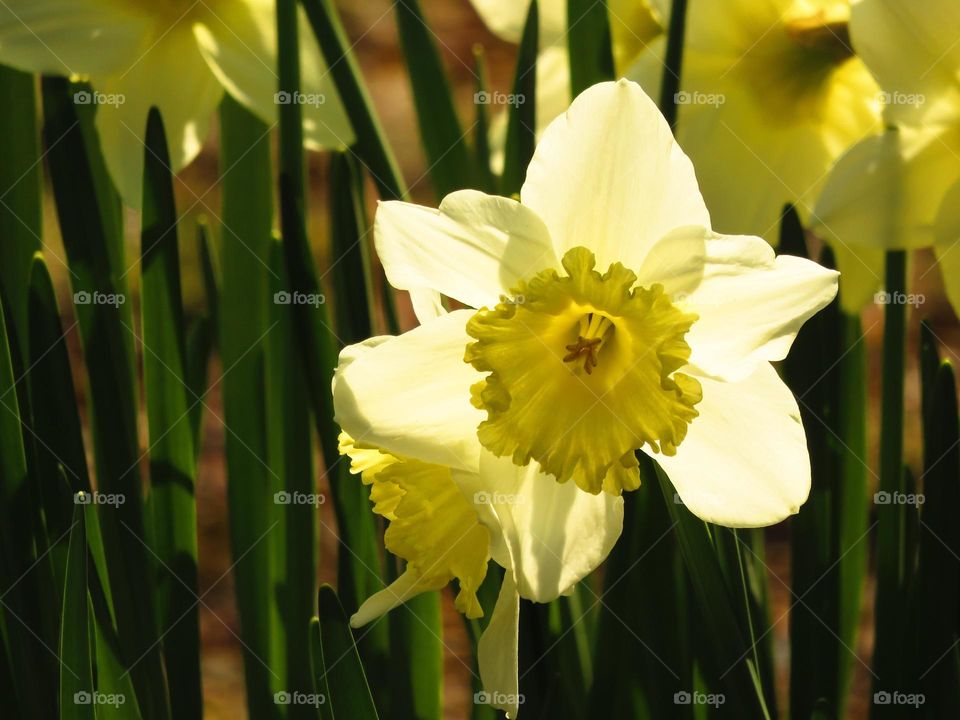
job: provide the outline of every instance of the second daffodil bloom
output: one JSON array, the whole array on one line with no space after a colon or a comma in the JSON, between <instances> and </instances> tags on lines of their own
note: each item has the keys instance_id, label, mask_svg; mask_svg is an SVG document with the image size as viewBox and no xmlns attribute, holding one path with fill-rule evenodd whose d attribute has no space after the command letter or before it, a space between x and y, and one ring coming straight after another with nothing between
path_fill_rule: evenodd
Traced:
<instances>
[{"instance_id":1,"label":"second daffodil bloom","mask_svg":"<svg viewBox=\"0 0 960 720\"><path fill-rule=\"evenodd\" d=\"M916 0L907 3L894 0L863 0L854 5L851 27L853 44L882 87L888 129L857 144L839 160L817 204L818 231L835 245L855 249L859 260L839 265L845 276L842 300L856 310L869 300L879 285L885 250L934 247L950 301L960 315L960 97L960 4L952 0ZM863 261L871 263L873 273L863 272Z\"/></svg>"},{"instance_id":2,"label":"second daffodil bloom","mask_svg":"<svg viewBox=\"0 0 960 720\"><path fill-rule=\"evenodd\" d=\"M802 323L833 299L838 275L802 258L777 256L762 238L715 234L690 161L679 148L660 112L637 84L625 81L598 84L585 92L542 134L518 201L467 190L452 193L435 209L395 201L379 205L375 226L376 247L392 286L411 292L421 326L398 337L378 338L345 350L335 381L334 404L357 470L369 471L389 455L392 463L372 481L377 510L393 521L426 522L430 529L394 532L395 546L409 563L401 585L382 592L353 619L359 625L414 593L459 578L458 608L469 614L481 611L473 596L487 555L506 569L504 585L481 649L481 676L488 692L516 692L516 595L544 603L567 591L602 561L620 532L622 491L640 487L636 451L648 453L663 467L687 508L705 520L730 526L768 526L796 512L810 491L810 464L797 403L770 363L784 357ZM470 308L446 312L444 296ZM496 654L513 659L491 666L483 661Z\"/></svg>"},{"instance_id":3,"label":"second daffodil bloom","mask_svg":"<svg viewBox=\"0 0 960 720\"><path fill-rule=\"evenodd\" d=\"M198 156L212 116L226 92L270 124L276 120L278 101L303 102L305 141L312 148L343 147L353 142L353 133L321 53L301 9L301 55L302 95L296 99L277 96L275 2L271 0L152 0L8 0L0 4L0 62L30 72L60 75L89 80L95 92L79 97L77 101L97 105L96 124L106 164L117 189L128 206L140 207L145 130L149 108L158 107L164 120L173 170L177 172Z\"/></svg>"}]
</instances>

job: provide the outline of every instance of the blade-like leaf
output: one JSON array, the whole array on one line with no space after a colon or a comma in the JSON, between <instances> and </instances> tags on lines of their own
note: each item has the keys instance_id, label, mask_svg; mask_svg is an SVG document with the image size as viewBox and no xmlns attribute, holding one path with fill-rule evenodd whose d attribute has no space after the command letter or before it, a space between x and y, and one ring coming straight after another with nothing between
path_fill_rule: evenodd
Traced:
<instances>
[{"instance_id":1,"label":"blade-like leaf","mask_svg":"<svg viewBox=\"0 0 960 720\"><path fill-rule=\"evenodd\" d=\"M320 687L325 681L329 694L326 699L330 716L340 720L372 720L378 717L367 683L364 671L347 618L334 590L328 584L320 587L318 601L321 650L323 661L323 675L317 680Z\"/></svg>"},{"instance_id":2,"label":"blade-like leaf","mask_svg":"<svg viewBox=\"0 0 960 720\"><path fill-rule=\"evenodd\" d=\"M610 22L606 0L567 0L568 33L567 38L570 60L570 72L572 96L575 97L592 85L615 78L610 27Z\"/></svg>"},{"instance_id":3,"label":"blade-like leaf","mask_svg":"<svg viewBox=\"0 0 960 720\"><path fill-rule=\"evenodd\" d=\"M504 156L504 168L501 180L501 194L508 196L519 193L536 145L536 100L537 76L536 67L539 48L539 22L538 1L530 3L519 50L512 96L513 101L508 110L508 120Z\"/></svg>"},{"instance_id":4,"label":"blade-like leaf","mask_svg":"<svg viewBox=\"0 0 960 720\"><path fill-rule=\"evenodd\" d=\"M395 3L398 31L412 87L421 140L426 156L435 195L440 198L455 190L474 187L477 181L474 162L466 139L470 132L464 133L455 109L449 82L437 46L436 37L425 19L418 0L399 0Z\"/></svg>"},{"instance_id":5,"label":"blade-like leaf","mask_svg":"<svg viewBox=\"0 0 960 720\"><path fill-rule=\"evenodd\" d=\"M95 717L91 694L95 691L93 680L92 638L89 625L90 613L87 586L87 563L88 557L85 533L84 504L75 504L70 535L64 587L59 650L61 665L59 694L60 702L60 717L64 720L91 720Z\"/></svg>"},{"instance_id":6,"label":"blade-like leaf","mask_svg":"<svg viewBox=\"0 0 960 720\"><path fill-rule=\"evenodd\" d=\"M199 719L202 715L197 578L196 481L195 434L190 421L191 404L199 404L187 385L185 336L180 277L177 217L164 124L157 109L152 109L147 123L143 190L141 284L143 377L149 434L150 493L148 506L152 515L152 548L157 560L156 592L159 624L162 631L171 701L179 717Z\"/></svg>"}]
</instances>

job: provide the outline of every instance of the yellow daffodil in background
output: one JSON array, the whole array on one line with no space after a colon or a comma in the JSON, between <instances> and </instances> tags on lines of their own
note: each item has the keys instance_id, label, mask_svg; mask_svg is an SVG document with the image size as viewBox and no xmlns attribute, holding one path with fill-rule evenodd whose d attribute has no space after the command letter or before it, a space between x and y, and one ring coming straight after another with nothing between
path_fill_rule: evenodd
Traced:
<instances>
[{"instance_id":1,"label":"yellow daffodil in background","mask_svg":"<svg viewBox=\"0 0 960 720\"><path fill-rule=\"evenodd\" d=\"M850 8L846 0L689 0L678 118L677 141L694 162L700 186L716 228L721 232L759 234L775 244L783 205L792 201L806 220L834 161L852 144L879 128L879 90L861 61L852 55L847 30ZM652 97L658 97L664 71L663 58L670 3L665 0L620 0L608 4L616 74L638 81ZM542 126L554 118L562 101L550 97L563 85L555 80L540 84L538 109ZM474 0L484 18L505 17L508 4L518 16L520 3ZM565 27L565 3L541 4L542 25ZM569 78L566 59L553 58L543 72L553 73L562 67L568 96ZM564 40L554 43L552 53L561 54ZM513 22L502 35L510 40L515 29Z\"/></svg>"},{"instance_id":2,"label":"yellow daffodil in background","mask_svg":"<svg viewBox=\"0 0 960 720\"><path fill-rule=\"evenodd\" d=\"M622 520L621 491L639 488L638 449L658 460L689 510L708 521L736 527L770 525L797 511L809 492L810 464L796 402L769 362L784 358L801 324L833 299L838 275L802 258L778 257L759 237L715 234L691 165L655 105L637 84L625 80L593 86L542 134L518 201L471 191L453 192L437 210L399 202L380 204L374 229L378 252L392 286L411 292L421 326L403 335L372 340L344 351L333 389L337 419L349 439L344 447L373 488L374 509L401 527L388 542L408 563L408 572L353 620L362 623L393 606L405 595L459 578L458 608L470 615L478 610L473 593L482 578L481 559L488 555L508 571L480 657L513 658L482 674L485 687L510 694L515 688L517 595L544 603L565 592L601 562L619 534ZM444 295L474 309L445 312ZM430 523L430 530L413 531L408 523Z\"/></svg>"},{"instance_id":3,"label":"yellow daffodil in background","mask_svg":"<svg viewBox=\"0 0 960 720\"><path fill-rule=\"evenodd\" d=\"M225 91L269 123L275 122L278 102L303 103L305 137L310 148L341 147L353 142L353 134L316 42L301 15L301 95L289 98L277 95L275 3L271 0L157 0L153 3L128 0L9 0L0 5L0 62L30 72L62 75L89 80L95 92L78 95L77 102L97 105L96 124L106 164L118 191L129 206L139 207L140 201L146 120L151 105L159 108L165 123L173 170L178 171L198 156L212 117Z\"/></svg>"},{"instance_id":4,"label":"yellow daffodil in background","mask_svg":"<svg viewBox=\"0 0 960 720\"><path fill-rule=\"evenodd\" d=\"M816 206L817 230L836 246L849 246L876 268L874 274L854 276L859 264L853 261L840 266L845 275L844 298L849 291L851 305L866 303L877 286L885 250L934 246L949 297L955 309L960 312L960 200L960 43L960 4L946 0L918 0L906 3L889 0L864 0L854 5L851 26L854 47L881 85L887 130L862 141L845 154L838 162Z\"/></svg>"}]
</instances>

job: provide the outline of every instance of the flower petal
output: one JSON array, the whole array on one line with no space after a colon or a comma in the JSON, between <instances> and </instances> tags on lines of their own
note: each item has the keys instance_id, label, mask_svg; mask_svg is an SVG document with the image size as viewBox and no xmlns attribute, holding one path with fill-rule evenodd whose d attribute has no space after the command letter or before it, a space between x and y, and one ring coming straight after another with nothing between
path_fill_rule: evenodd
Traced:
<instances>
[{"instance_id":1,"label":"flower petal","mask_svg":"<svg viewBox=\"0 0 960 720\"><path fill-rule=\"evenodd\" d=\"M509 295L519 281L545 269L559 267L547 229L536 213L516 201L471 190L463 190L448 195L437 210L403 202L384 202L379 205L375 222L375 239L378 254L391 285L402 290L430 289L476 308L495 305L503 295Z\"/></svg>"},{"instance_id":2,"label":"flower petal","mask_svg":"<svg viewBox=\"0 0 960 720\"><path fill-rule=\"evenodd\" d=\"M707 228L700 226L689 226L674 229L652 246L637 274L637 283L642 286L649 286L656 283L663 285L666 293L672 296L685 296L692 292L702 282L706 261L706 249L708 241L713 235Z\"/></svg>"},{"instance_id":3,"label":"flower petal","mask_svg":"<svg viewBox=\"0 0 960 720\"><path fill-rule=\"evenodd\" d=\"M763 362L749 378L734 384L701 377L703 400L698 406L701 415L691 423L688 435L674 456L654 455L665 471L688 509L705 521L732 527L756 527L774 524L797 512L808 496L810 485L810 464L805 435L796 400L771 365Z\"/></svg>"},{"instance_id":4,"label":"flower petal","mask_svg":"<svg viewBox=\"0 0 960 720\"><path fill-rule=\"evenodd\" d=\"M808 260L786 255L775 257L771 248L760 238L748 236L716 236L707 243L707 263L703 281L688 297L684 309L700 315L685 338L692 349L690 363L709 375L735 381L748 377L761 362L783 360L804 322L832 301L837 292L839 274Z\"/></svg>"},{"instance_id":5,"label":"flower petal","mask_svg":"<svg viewBox=\"0 0 960 720\"><path fill-rule=\"evenodd\" d=\"M868 139L854 146L839 159L824 188L815 208L814 227L821 236L835 246L847 245L852 253L864 246L883 249L907 249L931 246L935 240L933 232L935 218L947 191L960 177L960 126L950 128L929 127L921 129L902 127Z\"/></svg>"},{"instance_id":6,"label":"flower petal","mask_svg":"<svg viewBox=\"0 0 960 720\"><path fill-rule=\"evenodd\" d=\"M957 29L960 25L960 5L950 0L864 0L852 4L850 27L851 38L858 54L866 63L888 96L895 94L900 96L887 104L887 116L891 121L910 122L938 122L960 119L960 46L957 42Z\"/></svg>"},{"instance_id":7,"label":"flower petal","mask_svg":"<svg viewBox=\"0 0 960 720\"><path fill-rule=\"evenodd\" d=\"M512 575L509 570L505 573L499 596L489 623L480 638L478 644L478 662L482 686L490 696L489 700L493 706L507 713L509 718L516 718L519 707L519 624L520 598Z\"/></svg>"},{"instance_id":8,"label":"flower petal","mask_svg":"<svg viewBox=\"0 0 960 720\"><path fill-rule=\"evenodd\" d=\"M146 47L144 43L153 24L148 15L127 3L119 3L108 0L7 0L0 4L0 61L28 72L85 76L126 71Z\"/></svg>"},{"instance_id":9,"label":"flower petal","mask_svg":"<svg viewBox=\"0 0 960 720\"><path fill-rule=\"evenodd\" d=\"M470 0L486 26L498 37L508 42L519 43L531 2L527 0ZM538 5L540 42L542 46L552 45L564 38L567 30L567 0L539 0Z\"/></svg>"},{"instance_id":10,"label":"flower petal","mask_svg":"<svg viewBox=\"0 0 960 720\"><path fill-rule=\"evenodd\" d=\"M470 386L482 377L463 361L465 346L470 340L465 331L465 326L473 311L461 310L446 315L358 354L354 345L352 361L338 368L334 381L334 407L338 424L359 443L376 446L395 455L453 467L476 471L479 461L479 443L476 437L476 428L483 419L483 413L470 404Z\"/></svg>"},{"instance_id":11,"label":"flower petal","mask_svg":"<svg viewBox=\"0 0 960 720\"><path fill-rule=\"evenodd\" d=\"M246 0L246 2L232 3L195 25L194 30L200 48L211 69L230 94L268 123L277 122L278 104L284 100L302 104L305 143L312 149L343 148L352 144L355 138L331 75L303 10L299 7L301 84L301 96L285 98L278 95L275 3L271 0Z\"/></svg>"},{"instance_id":12,"label":"flower petal","mask_svg":"<svg viewBox=\"0 0 960 720\"><path fill-rule=\"evenodd\" d=\"M388 586L365 600L357 611L350 617L350 625L355 628L361 627L383 615L421 593L435 588L421 586L419 574L409 568Z\"/></svg>"},{"instance_id":13,"label":"flower petal","mask_svg":"<svg viewBox=\"0 0 960 720\"><path fill-rule=\"evenodd\" d=\"M481 482L484 488L477 500L491 505L495 511L509 552L520 596L538 602L548 602L565 593L602 563L621 534L623 518L623 498L605 492L595 495L584 492L571 482L559 483L554 477L544 474L535 462L523 467L517 466L508 458L501 458L484 451L480 461Z\"/></svg>"},{"instance_id":14,"label":"flower petal","mask_svg":"<svg viewBox=\"0 0 960 720\"><path fill-rule=\"evenodd\" d=\"M634 83L623 80L595 85L576 98L564 117L557 118L545 131L529 167L521 195L523 203L533 209L546 223L560 258L572 247L584 246L595 252L600 270L617 261L632 269L640 267L651 246L669 231L679 226L711 224L698 187L692 164L676 144L666 122L652 100Z\"/></svg>"},{"instance_id":15,"label":"flower petal","mask_svg":"<svg viewBox=\"0 0 960 720\"><path fill-rule=\"evenodd\" d=\"M105 161L116 188L128 207L139 208L142 201L143 162L145 150L144 140L148 113L152 106L159 107L167 137L172 172L177 172L191 162L199 153L208 132L211 117L222 98L223 90L200 55L187 21L183 20L154 45L127 71L118 75L92 77L93 86L101 94L121 100L116 104L100 104L97 110L96 124Z\"/></svg>"}]
</instances>

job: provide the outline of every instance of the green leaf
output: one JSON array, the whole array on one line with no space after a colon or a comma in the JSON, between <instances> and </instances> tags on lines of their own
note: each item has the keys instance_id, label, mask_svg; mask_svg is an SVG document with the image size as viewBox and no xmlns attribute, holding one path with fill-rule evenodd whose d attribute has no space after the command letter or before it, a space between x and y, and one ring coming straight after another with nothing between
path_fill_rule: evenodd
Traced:
<instances>
[{"instance_id":1,"label":"green leaf","mask_svg":"<svg viewBox=\"0 0 960 720\"><path fill-rule=\"evenodd\" d=\"M475 102L476 111L474 137L474 147L478 172L479 189L489 193L494 193L496 188L496 180L491 169L491 160L489 116L487 110L488 105L480 102ZM476 44L473 49L476 81L474 89L476 97L482 97L488 93L488 87L485 52L482 45Z\"/></svg>"},{"instance_id":2,"label":"green leaf","mask_svg":"<svg viewBox=\"0 0 960 720\"><path fill-rule=\"evenodd\" d=\"M128 269L124 262L121 206L104 167L94 126L93 107L73 104L74 86L64 79L44 79L44 109L47 155L61 230L69 264L88 377L93 440L99 492L124 498L122 505L98 505L122 652L121 657L131 664L133 679L147 719L168 717L168 703L152 587L152 558L147 552L139 463L137 388L134 365L132 309L125 280Z\"/></svg>"},{"instance_id":3,"label":"green leaf","mask_svg":"<svg viewBox=\"0 0 960 720\"><path fill-rule=\"evenodd\" d=\"M685 31L686 33L687 0L672 0L662 80L659 107L672 129L676 132L677 118L677 105L676 98L679 91L682 71Z\"/></svg>"},{"instance_id":4,"label":"green leaf","mask_svg":"<svg viewBox=\"0 0 960 720\"><path fill-rule=\"evenodd\" d=\"M195 433L190 421L191 406L200 399L189 395L179 261L177 215L165 132L160 113L155 108L150 111L147 125L143 188L141 286L142 339L144 386L149 434L150 493L148 506L152 514L152 548L157 560L156 592L159 625L164 632L163 640L171 702L179 717L199 719L202 715L199 621L197 597L197 540L195 486L196 478Z\"/></svg>"},{"instance_id":5,"label":"green leaf","mask_svg":"<svg viewBox=\"0 0 960 720\"><path fill-rule=\"evenodd\" d=\"M34 76L0 65L0 94L14 111L0 113L0 154L3 158L0 169L0 239L0 292L13 319L11 333L18 336L25 353L28 334L27 307L27 293L33 254L41 248L42 225L42 166L40 154L36 101L36 88Z\"/></svg>"},{"instance_id":6,"label":"green leaf","mask_svg":"<svg viewBox=\"0 0 960 720\"><path fill-rule=\"evenodd\" d=\"M324 55L330 62L329 72L332 76L357 138L355 151L373 178L383 199L404 199L407 195L407 189L395 158L375 112L374 106L364 82L359 66L352 52L353 43L349 39L342 25L333 0L301 0L314 33Z\"/></svg>"},{"instance_id":7,"label":"green leaf","mask_svg":"<svg viewBox=\"0 0 960 720\"><path fill-rule=\"evenodd\" d=\"M314 693L323 697L323 701L319 707L321 720L334 720L329 701L330 694L324 670L321 638L320 619L314 615L309 622L308 639L310 654L310 669Z\"/></svg>"},{"instance_id":8,"label":"green leaf","mask_svg":"<svg viewBox=\"0 0 960 720\"><path fill-rule=\"evenodd\" d=\"M422 145L425 151L430 174L436 197L441 198L456 190L474 187L477 182L474 162L466 139L470 131L465 134L457 116L450 87L435 40L436 36L426 22L418 0L398 0L395 4L399 37L411 83Z\"/></svg>"},{"instance_id":9,"label":"green leaf","mask_svg":"<svg viewBox=\"0 0 960 720\"><path fill-rule=\"evenodd\" d=\"M570 60L570 72L572 96L575 97L594 84L613 79L615 75L607 0L567 0L568 33L567 38Z\"/></svg>"},{"instance_id":10,"label":"green leaf","mask_svg":"<svg viewBox=\"0 0 960 720\"><path fill-rule=\"evenodd\" d=\"M277 615L273 632L272 670L281 677L275 684L276 691L291 693L311 693L312 683L309 670L309 640L305 632L313 612L316 587L316 538L315 515L321 500L314 486L313 453L308 397L303 369L293 351L295 326L292 306L274 303L270 308L270 321L273 329L267 337L265 358L267 438L267 458L273 493L274 528L269 539L272 556L272 583ZM280 243L273 244L273 267L276 275L272 287L272 293L284 292L287 278ZM315 718L315 710L307 704L294 704L289 707L289 718Z\"/></svg>"},{"instance_id":11,"label":"green leaf","mask_svg":"<svg viewBox=\"0 0 960 720\"><path fill-rule=\"evenodd\" d=\"M318 601L321 650L323 661L323 674L319 681L325 682L329 691L327 702L331 716L339 720L370 720L378 717L367 683L364 671L347 618L334 590L328 584L320 587ZM412 657L405 662L413 663Z\"/></svg>"},{"instance_id":12,"label":"green leaf","mask_svg":"<svg viewBox=\"0 0 960 720\"><path fill-rule=\"evenodd\" d=\"M273 531L271 486L265 458L267 454L264 399L264 358L266 337L272 332L268 312L271 281L270 257L272 214L272 185L269 128L228 96L221 105L221 155L223 166L232 170L222 176L223 198L221 257L222 284L219 317L219 344L224 372L222 377L228 483L227 491L238 610L244 647L244 662L248 707L252 718L271 718L278 711L273 701L271 671L264 665L270 661L272 631L270 609L274 600L269 582L271 558L268 538Z\"/></svg>"},{"instance_id":13,"label":"green leaf","mask_svg":"<svg viewBox=\"0 0 960 720\"><path fill-rule=\"evenodd\" d=\"M393 683L391 689L392 717L400 719L430 720L442 718L444 682L441 605L439 592L425 592L412 598L392 614L390 619L391 679Z\"/></svg>"},{"instance_id":14,"label":"green leaf","mask_svg":"<svg viewBox=\"0 0 960 720\"><path fill-rule=\"evenodd\" d=\"M41 625L38 578L35 572L34 531L38 521L36 499L28 477L27 461L21 429L21 413L7 332L6 313L0 300L0 406L0 494L0 587L4 588L0 610L5 649L17 696L10 702L25 717L52 717L56 712L56 692L58 672L54 658L38 639L34 628Z\"/></svg>"},{"instance_id":15,"label":"green leaf","mask_svg":"<svg viewBox=\"0 0 960 720\"><path fill-rule=\"evenodd\" d=\"M956 521L955 510L960 504L960 422L958 418L956 379L951 364L943 363L937 372L925 374L924 396L929 398L925 443L924 498L920 527L918 575L915 594L916 606L915 611L917 646L916 678L911 677L910 688L922 692L925 698L924 711L929 717L960 717L960 654L957 649L960 633L957 610L960 605L960 528Z\"/></svg>"},{"instance_id":16,"label":"green leaf","mask_svg":"<svg viewBox=\"0 0 960 720\"><path fill-rule=\"evenodd\" d=\"M725 707L737 717L771 718L770 711L761 689L755 650L746 640L750 629L739 626L737 611L714 547L712 528L694 516L680 503L666 503L676 531L680 549L693 587L703 625L703 631L708 637L709 654L703 660L708 666L710 676L720 680L726 699ZM656 472L664 497L673 497L672 485L661 469L656 466Z\"/></svg>"},{"instance_id":17,"label":"green leaf","mask_svg":"<svg viewBox=\"0 0 960 720\"><path fill-rule=\"evenodd\" d=\"M95 716L93 703L84 703L95 689L93 681L92 640L89 624L90 616L87 587L87 563L88 557L85 533L84 504L75 504L69 538L69 545L63 594L59 651L61 666L59 691L60 717L64 720L92 720Z\"/></svg>"},{"instance_id":18,"label":"green leaf","mask_svg":"<svg viewBox=\"0 0 960 720\"><path fill-rule=\"evenodd\" d=\"M536 108L537 76L536 67L539 48L539 24L538 1L530 3L519 50L513 89L513 102L509 107L503 173L501 179L501 194L508 196L519 194L536 145Z\"/></svg>"}]
</instances>

